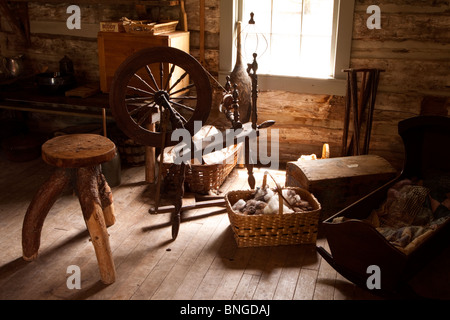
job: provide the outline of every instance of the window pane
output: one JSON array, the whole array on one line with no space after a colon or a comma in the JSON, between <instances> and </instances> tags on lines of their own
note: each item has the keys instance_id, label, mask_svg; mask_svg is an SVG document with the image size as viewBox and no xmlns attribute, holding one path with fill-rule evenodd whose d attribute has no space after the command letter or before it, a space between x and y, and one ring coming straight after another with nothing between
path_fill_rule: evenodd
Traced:
<instances>
[{"instance_id":1,"label":"window pane","mask_svg":"<svg viewBox=\"0 0 450 320\"><path fill-rule=\"evenodd\" d=\"M267 74L327 78L332 74L331 65L331 48L333 25L333 16L334 0L243 0L243 33L246 33L242 37L244 50L246 54L244 60L251 62L253 52L259 52L258 62L259 66L258 73ZM256 24L252 26L248 24L250 12L254 12ZM267 45L267 49L262 57L260 55Z\"/></svg>"}]
</instances>

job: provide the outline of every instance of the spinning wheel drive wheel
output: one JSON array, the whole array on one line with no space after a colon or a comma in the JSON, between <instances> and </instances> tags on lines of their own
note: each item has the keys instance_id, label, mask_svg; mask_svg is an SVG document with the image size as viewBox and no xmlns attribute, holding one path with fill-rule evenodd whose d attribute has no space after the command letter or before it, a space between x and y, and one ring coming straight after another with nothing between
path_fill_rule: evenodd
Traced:
<instances>
[{"instance_id":1,"label":"spinning wheel drive wheel","mask_svg":"<svg viewBox=\"0 0 450 320\"><path fill-rule=\"evenodd\" d=\"M201 65L195 58L183 51L169 47L154 47L141 50L130 56L120 65L115 74L110 91L110 104L113 115L119 128L128 136L137 142L147 146L161 147L173 145L179 142L171 140L171 133L178 128L183 127L191 133L191 137L194 133L194 121L202 121L202 126L210 114L212 99L212 91L208 76ZM167 110L170 115L170 123L166 130L161 129L162 115ZM196 125L195 130L202 127Z\"/></svg>"}]
</instances>

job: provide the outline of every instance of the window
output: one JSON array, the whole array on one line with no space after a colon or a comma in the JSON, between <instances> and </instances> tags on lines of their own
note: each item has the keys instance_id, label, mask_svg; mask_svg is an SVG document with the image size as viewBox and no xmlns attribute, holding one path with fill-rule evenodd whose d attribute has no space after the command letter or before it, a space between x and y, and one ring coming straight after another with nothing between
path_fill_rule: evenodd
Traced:
<instances>
[{"instance_id":1,"label":"window","mask_svg":"<svg viewBox=\"0 0 450 320\"><path fill-rule=\"evenodd\" d=\"M236 48L234 44L236 35L235 26L235 21L242 21L242 31L243 50L246 54L243 63L250 63L252 54L256 45L254 32L258 33L258 50L268 48L258 59L259 88L263 90L284 90L298 92L345 95L345 74L341 70L349 66L353 20L354 0L221 0L221 21L220 74L223 78L231 71L234 65ZM254 12L255 26L249 25L250 12Z\"/></svg>"}]
</instances>

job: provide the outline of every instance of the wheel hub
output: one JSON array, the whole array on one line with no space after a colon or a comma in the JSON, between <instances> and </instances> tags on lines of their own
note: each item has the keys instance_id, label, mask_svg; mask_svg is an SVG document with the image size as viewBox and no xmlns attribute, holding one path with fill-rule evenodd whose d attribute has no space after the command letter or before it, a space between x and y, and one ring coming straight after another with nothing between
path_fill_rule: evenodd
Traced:
<instances>
[{"instance_id":1,"label":"wheel hub","mask_svg":"<svg viewBox=\"0 0 450 320\"><path fill-rule=\"evenodd\" d=\"M157 91L154 96L154 100L159 106L163 106L164 108L166 101L167 103L170 99L170 97L168 93L169 92L167 92L163 90L159 90L161 91Z\"/></svg>"}]
</instances>

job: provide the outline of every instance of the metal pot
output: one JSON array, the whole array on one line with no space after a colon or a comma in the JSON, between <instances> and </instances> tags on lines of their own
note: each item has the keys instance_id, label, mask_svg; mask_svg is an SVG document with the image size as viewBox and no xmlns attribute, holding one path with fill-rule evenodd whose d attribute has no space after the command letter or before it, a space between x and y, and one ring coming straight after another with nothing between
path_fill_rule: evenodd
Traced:
<instances>
[{"instance_id":1,"label":"metal pot","mask_svg":"<svg viewBox=\"0 0 450 320\"><path fill-rule=\"evenodd\" d=\"M36 75L36 82L40 90L41 90L47 93L55 93L62 92L71 88L76 84L75 77L71 74L63 75L59 72L47 72L45 73L41 73Z\"/></svg>"}]
</instances>

